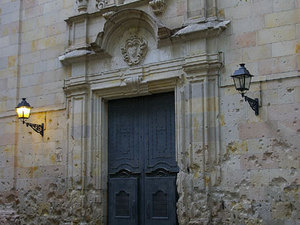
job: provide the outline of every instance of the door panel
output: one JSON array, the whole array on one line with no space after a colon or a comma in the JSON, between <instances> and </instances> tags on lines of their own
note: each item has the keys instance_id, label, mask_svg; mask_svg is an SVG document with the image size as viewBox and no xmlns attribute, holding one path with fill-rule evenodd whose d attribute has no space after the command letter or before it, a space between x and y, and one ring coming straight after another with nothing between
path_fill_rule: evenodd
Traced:
<instances>
[{"instance_id":1,"label":"door panel","mask_svg":"<svg viewBox=\"0 0 300 225\"><path fill-rule=\"evenodd\" d=\"M175 180L176 182L175 176L169 176L167 177L146 177L145 182L145 189L146 215L146 225L176 225L176 187Z\"/></svg>"},{"instance_id":2,"label":"door panel","mask_svg":"<svg viewBox=\"0 0 300 225\"><path fill-rule=\"evenodd\" d=\"M118 225L138 225L137 218L138 213L137 210L137 197L138 193L137 186L138 188L137 178L111 178L109 182L109 188L110 192L109 197L109 224Z\"/></svg>"},{"instance_id":3,"label":"door panel","mask_svg":"<svg viewBox=\"0 0 300 225\"><path fill-rule=\"evenodd\" d=\"M127 99L109 102L109 124L108 135L109 157L111 159L109 162L109 173L116 173L123 169L133 172L139 172L141 164L139 154L140 145L141 143L139 139L140 119L136 117L137 112L135 106L139 105L140 100L135 98L131 99Z\"/></svg>"},{"instance_id":4,"label":"door panel","mask_svg":"<svg viewBox=\"0 0 300 225\"><path fill-rule=\"evenodd\" d=\"M148 99L147 106L147 115L145 119L147 120L147 133L149 140L147 148L146 163L146 173L152 172L160 168L164 168L171 172L177 172L178 169L175 157L175 117L174 110L175 106L173 93L167 93L162 96L156 95Z\"/></svg>"},{"instance_id":5,"label":"door panel","mask_svg":"<svg viewBox=\"0 0 300 225\"><path fill-rule=\"evenodd\" d=\"M130 225L134 224L143 225L176 225L176 174L178 170L175 155L175 114L174 93L166 93L164 94L109 101L108 106L108 139L109 201L109 225Z\"/></svg>"}]
</instances>

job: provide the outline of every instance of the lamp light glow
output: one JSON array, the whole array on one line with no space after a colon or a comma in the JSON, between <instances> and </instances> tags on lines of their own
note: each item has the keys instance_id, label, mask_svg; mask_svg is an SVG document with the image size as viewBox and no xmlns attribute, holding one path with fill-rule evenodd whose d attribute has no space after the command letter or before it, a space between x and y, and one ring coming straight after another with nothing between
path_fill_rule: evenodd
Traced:
<instances>
[{"instance_id":1,"label":"lamp light glow","mask_svg":"<svg viewBox=\"0 0 300 225\"><path fill-rule=\"evenodd\" d=\"M29 118L30 116L31 107L29 103L26 100L26 98L22 98L22 101L17 105L16 110L16 111L18 118L23 120L23 124L26 124L27 127L31 127L31 128L42 136L43 136L44 132L44 123L40 124L37 124L25 122L25 120Z\"/></svg>"},{"instance_id":2,"label":"lamp light glow","mask_svg":"<svg viewBox=\"0 0 300 225\"><path fill-rule=\"evenodd\" d=\"M17 105L16 110L17 114L19 119L28 119L30 116L31 107L29 103L26 100L26 98L22 98L22 101Z\"/></svg>"}]
</instances>

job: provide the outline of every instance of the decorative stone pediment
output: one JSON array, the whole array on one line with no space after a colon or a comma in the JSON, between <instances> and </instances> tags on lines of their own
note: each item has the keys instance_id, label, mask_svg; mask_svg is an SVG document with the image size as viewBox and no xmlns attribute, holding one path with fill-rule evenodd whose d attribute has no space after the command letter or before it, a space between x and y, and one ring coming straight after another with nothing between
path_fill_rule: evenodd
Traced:
<instances>
[{"instance_id":1,"label":"decorative stone pediment","mask_svg":"<svg viewBox=\"0 0 300 225\"><path fill-rule=\"evenodd\" d=\"M114 37L116 31L122 27L124 30L124 27L128 28L135 27L139 27L148 30L156 40L157 43L162 39L164 39L171 36L171 31L157 19L150 16L150 15L143 11L135 9L127 9L114 13L110 13L106 18L108 19L105 24L103 30L98 35L95 41L91 45L94 51L108 51L108 47L109 43ZM142 54L137 58L141 58L140 59L132 61L133 58L130 56L132 62L128 59L124 60L129 64L135 65L139 63L143 56L146 48L146 43L140 46L144 49L138 53ZM124 54L126 55L127 50L124 47ZM137 43L137 40L134 42Z\"/></svg>"},{"instance_id":2,"label":"decorative stone pediment","mask_svg":"<svg viewBox=\"0 0 300 225\"><path fill-rule=\"evenodd\" d=\"M128 39L127 40L124 47L121 48L121 50L123 57L124 61L130 66L137 65L143 60L147 52L147 42L142 38L140 38L134 35Z\"/></svg>"}]
</instances>

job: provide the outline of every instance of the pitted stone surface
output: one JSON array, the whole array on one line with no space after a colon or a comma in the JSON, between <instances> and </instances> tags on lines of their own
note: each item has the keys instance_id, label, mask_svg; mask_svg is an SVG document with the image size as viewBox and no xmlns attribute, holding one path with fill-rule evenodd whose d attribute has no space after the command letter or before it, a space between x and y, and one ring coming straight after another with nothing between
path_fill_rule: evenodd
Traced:
<instances>
[{"instance_id":1,"label":"pitted stone surface","mask_svg":"<svg viewBox=\"0 0 300 225\"><path fill-rule=\"evenodd\" d=\"M174 90L176 98L176 156L179 168L176 184L178 193L177 214L179 225L295 225L299 223L300 149L299 135L300 131L300 85L299 80L300 58L300 0L275 1L271 0L250 1L242 0L186 0L164 1L122 0L63 0L42 1L34 0L20 1L0 0L0 225L76 225L81 224L102 225L107 224L107 185L106 109L105 102L111 99L146 95ZM254 76L248 96L260 100L260 115L256 117L249 106L235 90L230 76L242 61ZM29 121L35 123L45 123L46 130L43 138L15 118L15 107L23 96L35 107ZM122 56L122 48L128 39L135 35L144 39L148 49L139 62L129 66Z\"/></svg>"}]
</instances>

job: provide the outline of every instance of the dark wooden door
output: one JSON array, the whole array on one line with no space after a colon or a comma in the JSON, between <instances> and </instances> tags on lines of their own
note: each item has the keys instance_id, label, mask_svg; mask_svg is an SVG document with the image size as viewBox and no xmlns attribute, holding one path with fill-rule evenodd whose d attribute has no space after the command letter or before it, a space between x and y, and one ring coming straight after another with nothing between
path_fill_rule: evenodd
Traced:
<instances>
[{"instance_id":1,"label":"dark wooden door","mask_svg":"<svg viewBox=\"0 0 300 225\"><path fill-rule=\"evenodd\" d=\"M175 157L175 118L174 93L165 93L156 95L118 100L113 100L108 102L108 134L109 188L108 217L109 225L177 225L176 212L176 175L178 169Z\"/></svg>"}]
</instances>

